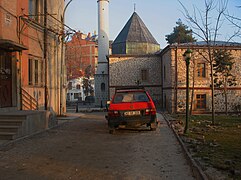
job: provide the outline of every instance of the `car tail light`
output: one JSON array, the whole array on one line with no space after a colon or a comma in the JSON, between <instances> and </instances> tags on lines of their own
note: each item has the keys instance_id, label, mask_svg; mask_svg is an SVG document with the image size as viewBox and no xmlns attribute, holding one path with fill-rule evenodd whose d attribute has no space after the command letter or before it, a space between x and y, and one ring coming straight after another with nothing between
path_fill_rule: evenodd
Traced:
<instances>
[{"instance_id":1,"label":"car tail light","mask_svg":"<svg viewBox=\"0 0 241 180\"><path fill-rule=\"evenodd\" d=\"M108 113L109 116L119 116L120 115L119 112L120 111L110 110Z\"/></svg>"},{"instance_id":2,"label":"car tail light","mask_svg":"<svg viewBox=\"0 0 241 180\"><path fill-rule=\"evenodd\" d=\"M146 109L145 111L145 115L156 115L156 109L152 108L153 109Z\"/></svg>"}]
</instances>

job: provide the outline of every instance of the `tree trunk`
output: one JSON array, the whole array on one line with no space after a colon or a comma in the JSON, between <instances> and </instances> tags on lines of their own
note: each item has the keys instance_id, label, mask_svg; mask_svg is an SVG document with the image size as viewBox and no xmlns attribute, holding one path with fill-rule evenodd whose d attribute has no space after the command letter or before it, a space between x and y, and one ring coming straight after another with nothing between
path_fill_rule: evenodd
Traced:
<instances>
[{"instance_id":1,"label":"tree trunk","mask_svg":"<svg viewBox=\"0 0 241 180\"><path fill-rule=\"evenodd\" d=\"M225 77L225 83L224 81L225 85L224 83L224 88L225 102L225 112L227 116L228 114L228 110L227 97L227 77Z\"/></svg>"},{"instance_id":2,"label":"tree trunk","mask_svg":"<svg viewBox=\"0 0 241 180\"><path fill-rule=\"evenodd\" d=\"M192 85L192 89L191 100L190 111L190 115L192 115L193 106L194 98L194 93L195 79L195 62L193 58L193 76L192 81L193 79Z\"/></svg>"},{"instance_id":3,"label":"tree trunk","mask_svg":"<svg viewBox=\"0 0 241 180\"><path fill-rule=\"evenodd\" d=\"M213 69L213 62L211 53L211 49L209 45L209 55L211 70L211 74L210 72L211 76L211 94L212 108L212 123L214 126L215 122L215 114L214 99L214 84Z\"/></svg>"}]
</instances>

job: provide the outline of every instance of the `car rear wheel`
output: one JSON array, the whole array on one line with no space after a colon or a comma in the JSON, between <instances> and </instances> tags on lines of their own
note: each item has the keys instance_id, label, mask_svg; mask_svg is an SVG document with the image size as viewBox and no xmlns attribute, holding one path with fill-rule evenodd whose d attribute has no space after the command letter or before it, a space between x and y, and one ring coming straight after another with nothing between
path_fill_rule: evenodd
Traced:
<instances>
[{"instance_id":1,"label":"car rear wheel","mask_svg":"<svg viewBox=\"0 0 241 180\"><path fill-rule=\"evenodd\" d=\"M157 125L157 121L156 118L154 122L150 124L150 130L152 131L156 131Z\"/></svg>"},{"instance_id":2,"label":"car rear wheel","mask_svg":"<svg viewBox=\"0 0 241 180\"><path fill-rule=\"evenodd\" d=\"M115 133L115 129L114 128L110 128L112 129L109 129L109 134L114 134Z\"/></svg>"}]
</instances>

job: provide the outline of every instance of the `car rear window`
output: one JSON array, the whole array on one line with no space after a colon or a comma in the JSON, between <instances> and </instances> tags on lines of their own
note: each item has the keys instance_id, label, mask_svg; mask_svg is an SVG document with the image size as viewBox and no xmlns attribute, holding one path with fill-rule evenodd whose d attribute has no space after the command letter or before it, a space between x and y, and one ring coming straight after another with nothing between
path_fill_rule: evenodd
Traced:
<instances>
[{"instance_id":1,"label":"car rear window","mask_svg":"<svg viewBox=\"0 0 241 180\"><path fill-rule=\"evenodd\" d=\"M117 92L114 97L113 102L114 103L135 102L149 102L149 99L146 93L144 92Z\"/></svg>"}]
</instances>

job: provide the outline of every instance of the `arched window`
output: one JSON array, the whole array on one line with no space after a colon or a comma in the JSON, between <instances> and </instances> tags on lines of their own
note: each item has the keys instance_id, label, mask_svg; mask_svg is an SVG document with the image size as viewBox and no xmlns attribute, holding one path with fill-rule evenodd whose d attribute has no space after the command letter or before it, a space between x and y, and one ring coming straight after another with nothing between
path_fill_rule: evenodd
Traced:
<instances>
[{"instance_id":1,"label":"arched window","mask_svg":"<svg viewBox=\"0 0 241 180\"><path fill-rule=\"evenodd\" d=\"M101 83L101 91L105 91L105 83Z\"/></svg>"}]
</instances>

